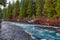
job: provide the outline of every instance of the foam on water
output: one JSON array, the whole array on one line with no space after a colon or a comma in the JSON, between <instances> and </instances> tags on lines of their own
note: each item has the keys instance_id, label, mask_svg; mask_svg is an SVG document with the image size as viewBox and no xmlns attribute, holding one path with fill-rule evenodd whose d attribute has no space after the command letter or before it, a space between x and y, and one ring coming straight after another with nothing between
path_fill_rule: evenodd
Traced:
<instances>
[{"instance_id":1,"label":"foam on water","mask_svg":"<svg viewBox=\"0 0 60 40\"><path fill-rule=\"evenodd\" d=\"M40 39L43 40L48 40L46 39Z\"/></svg>"}]
</instances>

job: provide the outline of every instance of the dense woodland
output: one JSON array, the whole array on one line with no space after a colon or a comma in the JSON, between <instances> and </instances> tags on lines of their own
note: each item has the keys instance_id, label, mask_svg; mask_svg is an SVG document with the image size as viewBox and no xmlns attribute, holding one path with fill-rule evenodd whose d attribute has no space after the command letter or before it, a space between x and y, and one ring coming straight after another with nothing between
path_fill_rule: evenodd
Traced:
<instances>
[{"instance_id":1,"label":"dense woodland","mask_svg":"<svg viewBox=\"0 0 60 40\"><path fill-rule=\"evenodd\" d=\"M4 18L3 17L3 13L1 7L2 6L4 6L5 8L6 4L6 0L0 0L0 19Z\"/></svg>"},{"instance_id":2,"label":"dense woodland","mask_svg":"<svg viewBox=\"0 0 60 40\"><path fill-rule=\"evenodd\" d=\"M6 2L8 1L4 0L0 0L0 5L6 6Z\"/></svg>"},{"instance_id":3,"label":"dense woodland","mask_svg":"<svg viewBox=\"0 0 60 40\"><path fill-rule=\"evenodd\" d=\"M44 22L46 22L49 20L54 20L54 22L58 20L57 19L59 20L59 26L60 24L60 0L24 0L20 2L19 0L16 0L18 1L11 3L13 4L9 3L7 8L6 6L3 10L3 14L4 12L3 17L5 19L11 20L9 19L13 20L11 19L17 19L15 20L20 19L18 20L24 19L33 20L38 19L42 19L40 21L45 19L48 20ZM46 24L48 23L44 23ZM54 25L55 25L55 24L54 23Z\"/></svg>"}]
</instances>

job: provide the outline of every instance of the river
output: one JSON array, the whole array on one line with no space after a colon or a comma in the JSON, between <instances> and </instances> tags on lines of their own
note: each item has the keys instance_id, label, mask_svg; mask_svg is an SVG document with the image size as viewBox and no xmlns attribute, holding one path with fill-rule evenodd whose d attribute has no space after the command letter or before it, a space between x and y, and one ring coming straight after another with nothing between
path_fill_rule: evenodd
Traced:
<instances>
[{"instance_id":1,"label":"river","mask_svg":"<svg viewBox=\"0 0 60 40\"><path fill-rule=\"evenodd\" d=\"M38 28L38 26L40 26L40 27L45 27L41 25L35 25L35 24L23 24L23 23L16 23L16 22L6 22L6 21L1 23L8 23L8 24L15 25L21 27L25 32L32 36L31 36L33 40L60 40L60 33L56 33L55 31L52 30L48 30L48 29L42 29L42 28ZM57 27L54 27L54 28L57 28ZM45 26L46 28L47 26ZM37 26L35 27L35 26ZM36 27L37 27L37 28ZM59 30L60 30L60 29Z\"/></svg>"}]
</instances>

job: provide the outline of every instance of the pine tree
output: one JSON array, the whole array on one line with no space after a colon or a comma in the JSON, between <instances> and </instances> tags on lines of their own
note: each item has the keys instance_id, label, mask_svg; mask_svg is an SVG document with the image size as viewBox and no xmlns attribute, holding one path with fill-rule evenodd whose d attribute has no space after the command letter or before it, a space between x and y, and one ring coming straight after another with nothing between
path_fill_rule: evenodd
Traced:
<instances>
[{"instance_id":1,"label":"pine tree","mask_svg":"<svg viewBox=\"0 0 60 40\"><path fill-rule=\"evenodd\" d=\"M33 4L32 0L29 0L28 7L28 18L32 18L33 14L33 6L32 2Z\"/></svg>"},{"instance_id":2,"label":"pine tree","mask_svg":"<svg viewBox=\"0 0 60 40\"><path fill-rule=\"evenodd\" d=\"M12 11L13 18L17 18L19 13L19 8L20 8L19 4L20 6L19 0L17 0L15 4L13 4L14 6L13 5L14 9L13 7L13 13Z\"/></svg>"},{"instance_id":3,"label":"pine tree","mask_svg":"<svg viewBox=\"0 0 60 40\"><path fill-rule=\"evenodd\" d=\"M36 0L36 18L39 18L41 15L41 0Z\"/></svg>"},{"instance_id":4,"label":"pine tree","mask_svg":"<svg viewBox=\"0 0 60 40\"><path fill-rule=\"evenodd\" d=\"M7 13L8 8L6 8L5 12L6 10L5 14L2 15L5 15L5 19L8 19L8 14L7 16L8 12Z\"/></svg>"},{"instance_id":5,"label":"pine tree","mask_svg":"<svg viewBox=\"0 0 60 40\"><path fill-rule=\"evenodd\" d=\"M26 17L26 15L27 11L26 13L27 7L27 0L23 0L25 1L21 1L20 9L19 18L23 18L22 19Z\"/></svg>"},{"instance_id":6,"label":"pine tree","mask_svg":"<svg viewBox=\"0 0 60 40\"><path fill-rule=\"evenodd\" d=\"M3 15L1 8L0 9L0 19L2 19Z\"/></svg>"},{"instance_id":7,"label":"pine tree","mask_svg":"<svg viewBox=\"0 0 60 40\"><path fill-rule=\"evenodd\" d=\"M56 18L54 17L56 13L55 9L56 3L55 4L56 0L45 0L44 11L45 12L45 15L46 17L51 18L53 17L53 18ZM53 15L54 15L54 16Z\"/></svg>"},{"instance_id":8,"label":"pine tree","mask_svg":"<svg viewBox=\"0 0 60 40\"><path fill-rule=\"evenodd\" d=\"M7 19L10 19L12 16L11 17L12 13L11 15L12 11L11 13L12 9L12 6L10 2L9 3L6 14Z\"/></svg>"},{"instance_id":9,"label":"pine tree","mask_svg":"<svg viewBox=\"0 0 60 40\"><path fill-rule=\"evenodd\" d=\"M6 17L6 12L7 8L4 8L3 11L3 19L7 18Z\"/></svg>"},{"instance_id":10,"label":"pine tree","mask_svg":"<svg viewBox=\"0 0 60 40\"><path fill-rule=\"evenodd\" d=\"M56 7L57 17L60 17L60 0L57 0L56 3Z\"/></svg>"},{"instance_id":11,"label":"pine tree","mask_svg":"<svg viewBox=\"0 0 60 40\"><path fill-rule=\"evenodd\" d=\"M5 8L6 4L6 0L0 0L0 5L4 6ZM0 19L2 19L3 15L1 7L0 8Z\"/></svg>"},{"instance_id":12,"label":"pine tree","mask_svg":"<svg viewBox=\"0 0 60 40\"><path fill-rule=\"evenodd\" d=\"M32 16L33 14L32 18L35 19L36 17L36 0L33 0L32 7L33 5L33 13Z\"/></svg>"},{"instance_id":13,"label":"pine tree","mask_svg":"<svg viewBox=\"0 0 60 40\"><path fill-rule=\"evenodd\" d=\"M6 6L6 0L0 0L0 5Z\"/></svg>"}]
</instances>

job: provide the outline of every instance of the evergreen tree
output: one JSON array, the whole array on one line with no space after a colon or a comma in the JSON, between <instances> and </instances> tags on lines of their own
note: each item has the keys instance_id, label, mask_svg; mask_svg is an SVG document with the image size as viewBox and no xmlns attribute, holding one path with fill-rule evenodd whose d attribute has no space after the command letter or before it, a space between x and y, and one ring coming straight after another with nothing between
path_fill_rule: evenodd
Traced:
<instances>
[{"instance_id":1,"label":"evergreen tree","mask_svg":"<svg viewBox=\"0 0 60 40\"><path fill-rule=\"evenodd\" d=\"M19 18L24 18L28 15L26 15L27 11L26 13L27 9L27 0L23 0L25 1L21 1L20 9Z\"/></svg>"},{"instance_id":2,"label":"evergreen tree","mask_svg":"<svg viewBox=\"0 0 60 40\"><path fill-rule=\"evenodd\" d=\"M13 12L15 5L14 0L13 3L11 5L11 18L13 18Z\"/></svg>"},{"instance_id":3,"label":"evergreen tree","mask_svg":"<svg viewBox=\"0 0 60 40\"><path fill-rule=\"evenodd\" d=\"M29 0L28 7L28 18L32 18L33 14L33 6L32 2L33 4L32 0Z\"/></svg>"},{"instance_id":4,"label":"evergreen tree","mask_svg":"<svg viewBox=\"0 0 60 40\"><path fill-rule=\"evenodd\" d=\"M0 0L0 5L6 6L6 0Z\"/></svg>"},{"instance_id":5,"label":"evergreen tree","mask_svg":"<svg viewBox=\"0 0 60 40\"><path fill-rule=\"evenodd\" d=\"M3 10L3 17L4 19L8 19L7 10L9 9L7 8ZM4 14L4 12L5 12L5 13Z\"/></svg>"},{"instance_id":6,"label":"evergreen tree","mask_svg":"<svg viewBox=\"0 0 60 40\"><path fill-rule=\"evenodd\" d=\"M57 17L60 17L60 0L57 0L56 3L56 7Z\"/></svg>"},{"instance_id":7,"label":"evergreen tree","mask_svg":"<svg viewBox=\"0 0 60 40\"><path fill-rule=\"evenodd\" d=\"M53 18L56 18L54 17L56 13L56 11L55 12L56 0L45 0L44 11L45 12L45 15L46 17L51 18L53 17ZM54 15L54 16L53 15Z\"/></svg>"},{"instance_id":8,"label":"evergreen tree","mask_svg":"<svg viewBox=\"0 0 60 40\"><path fill-rule=\"evenodd\" d=\"M1 8L0 9L0 19L2 19L3 15Z\"/></svg>"},{"instance_id":9,"label":"evergreen tree","mask_svg":"<svg viewBox=\"0 0 60 40\"><path fill-rule=\"evenodd\" d=\"M33 14L32 18L35 19L36 17L36 2L37 1L33 0L32 7L33 5L33 13L32 16Z\"/></svg>"},{"instance_id":10,"label":"evergreen tree","mask_svg":"<svg viewBox=\"0 0 60 40\"><path fill-rule=\"evenodd\" d=\"M3 11L3 19L7 18L6 17L6 12L7 8L4 8Z\"/></svg>"},{"instance_id":11,"label":"evergreen tree","mask_svg":"<svg viewBox=\"0 0 60 40\"><path fill-rule=\"evenodd\" d=\"M11 15L12 11L11 13L12 9L12 6L10 2L9 1L9 5L8 6L6 15L7 19L10 19L12 16L11 17L12 13Z\"/></svg>"},{"instance_id":12,"label":"evergreen tree","mask_svg":"<svg viewBox=\"0 0 60 40\"><path fill-rule=\"evenodd\" d=\"M12 11L13 15L12 13L13 17L13 18L17 18L18 17L20 5L19 0L17 0L15 4L14 3L13 13Z\"/></svg>"},{"instance_id":13,"label":"evergreen tree","mask_svg":"<svg viewBox=\"0 0 60 40\"><path fill-rule=\"evenodd\" d=\"M36 18L39 18L41 15L41 0L36 0Z\"/></svg>"},{"instance_id":14,"label":"evergreen tree","mask_svg":"<svg viewBox=\"0 0 60 40\"><path fill-rule=\"evenodd\" d=\"M0 5L5 6L6 6L6 0L0 0ZM2 19L3 15L1 7L0 10L0 19Z\"/></svg>"}]
</instances>

